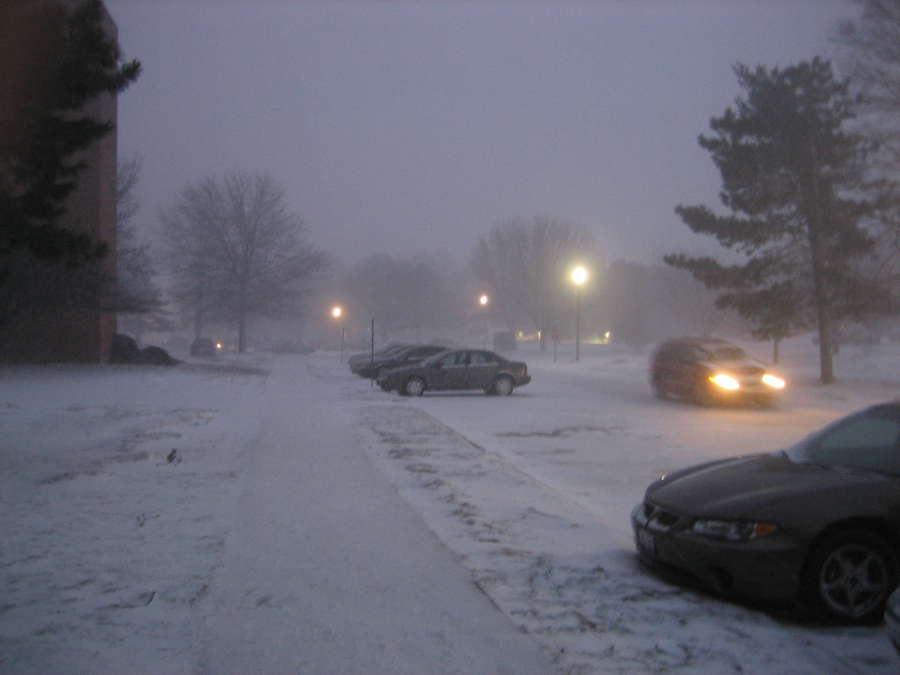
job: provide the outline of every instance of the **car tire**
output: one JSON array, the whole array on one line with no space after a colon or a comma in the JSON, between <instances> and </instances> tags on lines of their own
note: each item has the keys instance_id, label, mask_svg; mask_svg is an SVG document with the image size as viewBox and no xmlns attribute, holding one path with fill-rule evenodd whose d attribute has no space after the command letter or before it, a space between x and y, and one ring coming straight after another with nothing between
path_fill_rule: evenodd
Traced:
<instances>
[{"instance_id":1,"label":"car tire","mask_svg":"<svg viewBox=\"0 0 900 675\"><path fill-rule=\"evenodd\" d=\"M413 396L422 396L426 387L425 381L419 377L412 377L407 380L403 387L403 391L406 395Z\"/></svg>"},{"instance_id":2,"label":"car tire","mask_svg":"<svg viewBox=\"0 0 900 675\"><path fill-rule=\"evenodd\" d=\"M491 388L492 393L499 396L510 396L514 389L514 382L509 376L501 376L496 378Z\"/></svg>"},{"instance_id":3,"label":"car tire","mask_svg":"<svg viewBox=\"0 0 900 675\"><path fill-rule=\"evenodd\" d=\"M863 529L846 529L833 533L822 540L813 548L805 568L804 581L806 599L815 611L842 621L866 624L873 623L881 620L888 597L900 581L897 556L887 541L875 532Z\"/></svg>"}]
</instances>

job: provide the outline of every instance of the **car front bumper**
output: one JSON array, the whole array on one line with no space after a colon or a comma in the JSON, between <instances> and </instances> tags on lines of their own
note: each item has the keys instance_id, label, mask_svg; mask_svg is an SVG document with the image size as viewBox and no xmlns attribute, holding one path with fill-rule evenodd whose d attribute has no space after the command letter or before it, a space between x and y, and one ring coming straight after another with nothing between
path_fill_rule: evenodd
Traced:
<instances>
[{"instance_id":1,"label":"car front bumper","mask_svg":"<svg viewBox=\"0 0 900 675\"><path fill-rule=\"evenodd\" d=\"M795 600L799 595L800 574L805 556L805 546L794 538L779 532L756 540L740 542L721 541L672 529L666 530L656 529L644 522L641 516L644 504L640 504L633 510L631 518L638 555L645 564L660 571L685 574L705 588L724 595L734 595L753 600L776 601Z\"/></svg>"}]
</instances>

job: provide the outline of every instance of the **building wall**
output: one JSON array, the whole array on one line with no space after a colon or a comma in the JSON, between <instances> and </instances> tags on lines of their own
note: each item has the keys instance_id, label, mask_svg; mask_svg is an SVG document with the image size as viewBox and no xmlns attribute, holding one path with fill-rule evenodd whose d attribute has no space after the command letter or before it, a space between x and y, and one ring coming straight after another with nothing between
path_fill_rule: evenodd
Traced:
<instances>
[{"instance_id":1,"label":"building wall","mask_svg":"<svg viewBox=\"0 0 900 675\"><path fill-rule=\"evenodd\" d=\"M24 142L28 142L25 123L28 102L41 94L42 73L49 50L53 49L63 6L70 8L79 5L79 0L16 0L12 3L0 2L0 158L7 156ZM112 340L116 327L115 313L99 309L47 308L32 307L18 315L10 325L0 329L0 362L38 362L57 361L108 362ZM78 176L78 186L67 205L65 225L108 244L108 254L100 263L111 276L115 274L116 232L115 188L117 165L117 143L115 130L85 152L82 158L87 166ZM117 122L116 96L103 95L91 103L83 113L92 117ZM0 162L0 181L10 182L10 167ZM105 19L106 28L114 38L117 34L116 26L107 12ZM65 272L48 265L38 265L46 274L59 274Z\"/></svg>"}]
</instances>

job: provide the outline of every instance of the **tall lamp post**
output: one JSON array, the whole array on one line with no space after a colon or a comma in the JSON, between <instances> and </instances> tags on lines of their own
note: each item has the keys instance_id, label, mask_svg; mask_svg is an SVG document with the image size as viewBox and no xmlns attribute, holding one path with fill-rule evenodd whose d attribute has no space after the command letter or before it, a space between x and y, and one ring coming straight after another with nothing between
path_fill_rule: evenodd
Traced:
<instances>
[{"instance_id":1,"label":"tall lamp post","mask_svg":"<svg viewBox=\"0 0 900 675\"><path fill-rule=\"evenodd\" d=\"M586 268L582 266L577 266L572 269L570 277L572 282L575 284L576 298L576 346L575 361L578 362L580 358L580 294L581 288L588 279L588 272Z\"/></svg>"},{"instance_id":2,"label":"tall lamp post","mask_svg":"<svg viewBox=\"0 0 900 675\"><path fill-rule=\"evenodd\" d=\"M485 327L486 331L485 338L485 348L488 348L489 344L490 332L489 318L486 311L488 305L490 301L490 297L485 293L483 293L479 296L478 301L479 305L485 310Z\"/></svg>"},{"instance_id":3,"label":"tall lamp post","mask_svg":"<svg viewBox=\"0 0 900 675\"><path fill-rule=\"evenodd\" d=\"M340 348L339 355L339 361L343 364L343 357L345 337L345 326L342 320L340 324L341 328ZM343 316L343 309L339 306L334 306L331 311L332 317L336 320L340 321Z\"/></svg>"}]
</instances>

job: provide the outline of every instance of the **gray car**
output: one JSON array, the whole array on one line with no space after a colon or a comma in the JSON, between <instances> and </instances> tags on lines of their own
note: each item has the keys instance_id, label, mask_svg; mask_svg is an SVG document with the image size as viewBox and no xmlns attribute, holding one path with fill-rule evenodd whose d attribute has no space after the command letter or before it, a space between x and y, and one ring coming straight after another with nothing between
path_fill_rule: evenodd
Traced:
<instances>
[{"instance_id":1,"label":"gray car","mask_svg":"<svg viewBox=\"0 0 900 675\"><path fill-rule=\"evenodd\" d=\"M838 421L784 451L718 460L667 474L648 487L643 502L634 509L631 519L640 560L654 568L685 573L713 591L761 600L801 600L822 615L853 622L881 621L888 596L900 583L900 403L885 403L868 408Z\"/></svg>"},{"instance_id":2,"label":"gray car","mask_svg":"<svg viewBox=\"0 0 900 675\"><path fill-rule=\"evenodd\" d=\"M440 353L416 365L391 370L378 377L377 382L383 391L397 391L403 395L422 396L426 391L481 390L488 394L509 395L516 388L531 382L526 363L508 360L494 352L476 349L456 349Z\"/></svg>"}]
</instances>

